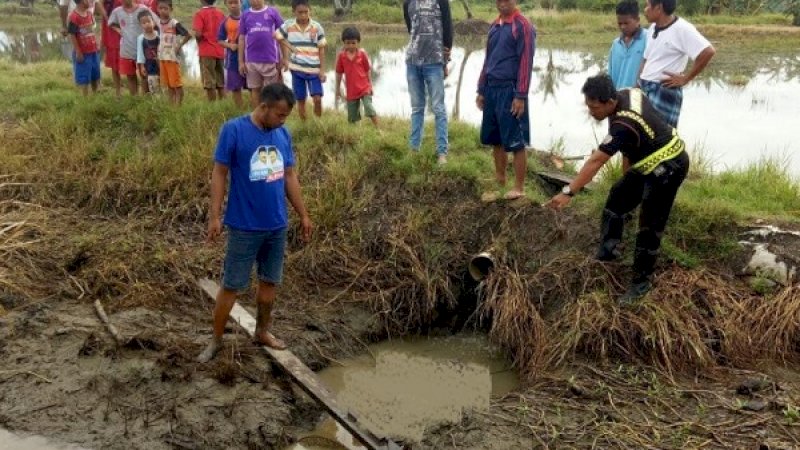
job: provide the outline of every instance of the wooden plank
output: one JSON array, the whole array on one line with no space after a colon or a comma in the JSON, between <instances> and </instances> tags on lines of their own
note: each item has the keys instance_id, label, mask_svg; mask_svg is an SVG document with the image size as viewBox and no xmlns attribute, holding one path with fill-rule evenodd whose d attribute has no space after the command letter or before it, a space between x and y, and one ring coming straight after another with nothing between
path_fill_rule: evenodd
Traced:
<instances>
[{"instance_id":1,"label":"wooden plank","mask_svg":"<svg viewBox=\"0 0 800 450\"><path fill-rule=\"evenodd\" d=\"M548 182L562 187L572 182L575 177L575 175L557 171L544 170L536 171L536 175ZM594 186L594 182L591 182L582 189L591 190Z\"/></svg>"},{"instance_id":2,"label":"wooden plank","mask_svg":"<svg viewBox=\"0 0 800 450\"><path fill-rule=\"evenodd\" d=\"M362 426L355 415L344 410L337 402L334 395L319 379L316 374L289 350L278 350L265 346L260 346L283 370L287 372L300 387L316 401L324 407L329 414L361 443L370 450L401 450L400 446L386 438L379 438ZM252 338L255 334L256 320L251 314L237 303L231 311L231 316ZM197 280L198 285L211 297L215 300L219 287L215 282L206 278Z\"/></svg>"}]
</instances>

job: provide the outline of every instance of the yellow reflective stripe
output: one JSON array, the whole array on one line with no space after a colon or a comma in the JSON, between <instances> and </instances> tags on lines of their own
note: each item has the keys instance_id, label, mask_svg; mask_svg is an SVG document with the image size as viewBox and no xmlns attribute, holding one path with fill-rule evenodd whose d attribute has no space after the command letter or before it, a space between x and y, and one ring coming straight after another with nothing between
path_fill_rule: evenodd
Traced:
<instances>
[{"instance_id":1,"label":"yellow reflective stripe","mask_svg":"<svg viewBox=\"0 0 800 450\"><path fill-rule=\"evenodd\" d=\"M625 110L617 112L616 116L619 117L629 118L629 119L633 120L639 124L650 139L653 139L655 136L654 130L646 123L642 116L632 111Z\"/></svg>"},{"instance_id":2,"label":"yellow reflective stripe","mask_svg":"<svg viewBox=\"0 0 800 450\"><path fill-rule=\"evenodd\" d=\"M642 114L642 90L635 88L630 90L630 105L631 105L630 109L634 112L640 115Z\"/></svg>"},{"instance_id":3,"label":"yellow reflective stripe","mask_svg":"<svg viewBox=\"0 0 800 450\"><path fill-rule=\"evenodd\" d=\"M663 162L677 157L686 148L684 143L676 134L667 144L638 162L632 166L632 169L644 174L648 174L654 170L657 166Z\"/></svg>"}]
</instances>

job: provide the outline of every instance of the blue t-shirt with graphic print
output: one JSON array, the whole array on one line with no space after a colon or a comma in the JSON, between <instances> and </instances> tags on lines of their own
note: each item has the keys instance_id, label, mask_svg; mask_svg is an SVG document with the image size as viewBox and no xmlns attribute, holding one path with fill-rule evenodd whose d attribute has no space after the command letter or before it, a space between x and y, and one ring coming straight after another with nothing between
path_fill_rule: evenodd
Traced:
<instances>
[{"instance_id":1,"label":"blue t-shirt with graphic print","mask_svg":"<svg viewBox=\"0 0 800 450\"><path fill-rule=\"evenodd\" d=\"M214 157L214 161L229 167L230 183L227 207L224 220L225 225L238 230L253 231L274 231L287 227L288 223L284 177L285 169L294 166L291 135L283 126L272 129L262 129L255 125L249 114L228 121L222 126Z\"/></svg>"}]
</instances>

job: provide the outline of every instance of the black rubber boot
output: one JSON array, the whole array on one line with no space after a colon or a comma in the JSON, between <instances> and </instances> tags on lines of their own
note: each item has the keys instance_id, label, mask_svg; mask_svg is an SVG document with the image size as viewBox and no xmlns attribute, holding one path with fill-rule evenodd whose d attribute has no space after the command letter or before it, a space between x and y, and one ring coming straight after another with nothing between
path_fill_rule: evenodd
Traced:
<instances>
[{"instance_id":1,"label":"black rubber boot","mask_svg":"<svg viewBox=\"0 0 800 450\"><path fill-rule=\"evenodd\" d=\"M600 261L612 261L617 259L622 255L618 248L621 241L624 225L624 221L623 217L605 208L602 213L601 224L601 237L602 241L595 258Z\"/></svg>"},{"instance_id":2,"label":"black rubber boot","mask_svg":"<svg viewBox=\"0 0 800 450\"><path fill-rule=\"evenodd\" d=\"M613 240L602 242L595 256L596 260L604 262L609 262L614 261L618 259L623 255L619 248L619 241Z\"/></svg>"},{"instance_id":3,"label":"black rubber boot","mask_svg":"<svg viewBox=\"0 0 800 450\"><path fill-rule=\"evenodd\" d=\"M618 303L622 306L630 306L634 305L652 289L652 283L646 278L645 280L631 283L627 291L618 299Z\"/></svg>"}]
</instances>

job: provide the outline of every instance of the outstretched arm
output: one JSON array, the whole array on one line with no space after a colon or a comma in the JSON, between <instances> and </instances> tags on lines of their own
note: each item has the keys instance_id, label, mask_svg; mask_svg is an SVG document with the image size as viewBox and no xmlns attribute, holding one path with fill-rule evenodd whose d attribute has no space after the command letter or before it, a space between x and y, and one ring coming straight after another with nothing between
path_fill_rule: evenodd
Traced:
<instances>
[{"instance_id":1,"label":"outstretched arm","mask_svg":"<svg viewBox=\"0 0 800 450\"><path fill-rule=\"evenodd\" d=\"M592 180L605 163L609 160L610 155L600 150L595 150L576 176L569 185L571 191L576 193ZM544 205L552 209L559 210L568 204L571 200L571 196L560 193L551 198L551 200Z\"/></svg>"}]
</instances>

